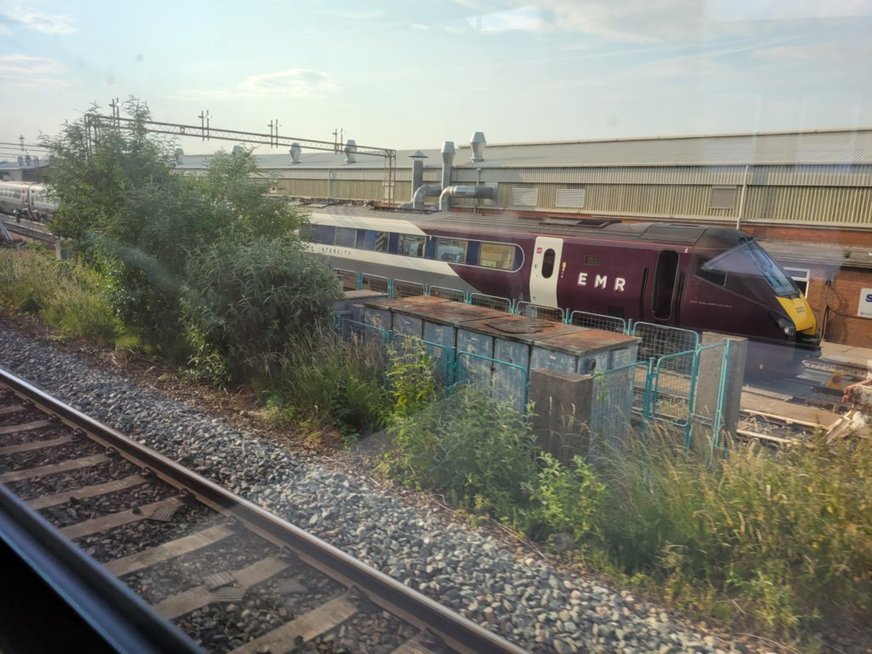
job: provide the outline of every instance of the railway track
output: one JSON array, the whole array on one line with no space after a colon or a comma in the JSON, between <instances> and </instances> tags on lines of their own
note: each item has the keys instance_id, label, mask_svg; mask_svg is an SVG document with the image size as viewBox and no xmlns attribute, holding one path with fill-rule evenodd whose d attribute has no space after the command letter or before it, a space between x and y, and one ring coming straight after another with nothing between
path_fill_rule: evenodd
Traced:
<instances>
[{"instance_id":1,"label":"railway track","mask_svg":"<svg viewBox=\"0 0 872 654\"><path fill-rule=\"evenodd\" d=\"M145 599L159 615L177 625L195 642L213 652L362 651L407 653L444 652L523 652L519 648L296 527L276 517L116 431L93 420L0 369L0 482L55 526L64 535Z\"/></svg>"}]
</instances>

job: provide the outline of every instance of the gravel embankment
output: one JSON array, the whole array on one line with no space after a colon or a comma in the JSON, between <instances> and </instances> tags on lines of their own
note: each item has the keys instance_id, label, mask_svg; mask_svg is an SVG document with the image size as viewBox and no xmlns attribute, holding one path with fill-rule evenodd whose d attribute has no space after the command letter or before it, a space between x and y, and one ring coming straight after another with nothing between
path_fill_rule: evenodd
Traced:
<instances>
[{"instance_id":1,"label":"gravel embankment","mask_svg":"<svg viewBox=\"0 0 872 654\"><path fill-rule=\"evenodd\" d=\"M308 530L332 544L533 652L757 652L747 641L687 625L663 609L635 599L628 591L616 592L581 576L566 575L537 558L518 558L510 548L492 536L445 522L434 509L416 508L333 465L291 455L255 435L245 433L188 405L168 400L116 376L94 369L79 359L0 326L0 365L83 411L124 432L133 434L142 442Z\"/></svg>"}]
</instances>

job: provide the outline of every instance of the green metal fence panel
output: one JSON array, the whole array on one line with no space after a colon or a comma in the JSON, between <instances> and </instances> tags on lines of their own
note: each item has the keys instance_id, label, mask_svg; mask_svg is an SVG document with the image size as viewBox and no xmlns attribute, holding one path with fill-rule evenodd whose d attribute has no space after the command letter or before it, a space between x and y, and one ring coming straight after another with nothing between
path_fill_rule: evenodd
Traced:
<instances>
[{"instance_id":1,"label":"green metal fence panel","mask_svg":"<svg viewBox=\"0 0 872 654\"><path fill-rule=\"evenodd\" d=\"M342 269L333 269L339 279L343 290L360 290L362 287L362 281L360 277L360 274L354 271Z\"/></svg>"},{"instance_id":2,"label":"green metal fence panel","mask_svg":"<svg viewBox=\"0 0 872 654\"><path fill-rule=\"evenodd\" d=\"M611 316L578 310L571 312L568 323L573 325L587 328L611 331L626 334L628 329L628 325L627 320L619 317Z\"/></svg>"},{"instance_id":3,"label":"green metal fence panel","mask_svg":"<svg viewBox=\"0 0 872 654\"><path fill-rule=\"evenodd\" d=\"M651 381L650 399L647 416L649 420L655 420L683 428L685 432L686 445L690 447L691 431L691 417L693 413L698 367L698 352L695 350L662 356L656 361Z\"/></svg>"},{"instance_id":4,"label":"green metal fence panel","mask_svg":"<svg viewBox=\"0 0 872 654\"><path fill-rule=\"evenodd\" d=\"M432 285L427 287L427 295L434 296L453 301L467 303L468 298L468 294L464 291L456 289Z\"/></svg>"},{"instance_id":5,"label":"green metal fence panel","mask_svg":"<svg viewBox=\"0 0 872 654\"><path fill-rule=\"evenodd\" d=\"M350 340L355 337L364 339L368 341L379 342L383 345L390 343L390 332L380 327L354 320L347 316L338 316L338 328L339 332L345 339Z\"/></svg>"},{"instance_id":6,"label":"green metal fence panel","mask_svg":"<svg viewBox=\"0 0 872 654\"><path fill-rule=\"evenodd\" d=\"M361 273L360 277L361 281L361 289L369 289L376 292L384 293L390 297L392 293L390 278L384 276L367 273Z\"/></svg>"},{"instance_id":7,"label":"green metal fence panel","mask_svg":"<svg viewBox=\"0 0 872 654\"><path fill-rule=\"evenodd\" d=\"M563 323L566 316L564 309L561 308L549 307L521 301L516 303L515 310L516 314L536 319L540 319Z\"/></svg>"},{"instance_id":8,"label":"green metal fence panel","mask_svg":"<svg viewBox=\"0 0 872 654\"><path fill-rule=\"evenodd\" d=\"M398 279L392 279L392 285L393 291L392 298L401 298L417 296L422 296L426 294L426 286L422 283L414 282Z\"/></svg>"},{"instance_id":9,"label":"green metal fence panel","mask_svg":"<svg viewBox=\"0 0 872 654\"><path fill-rule=\"evenodd\" d=\"M630 335L641 338L638 353L638 359L660 358L669 355L695 350L699 345L699 334L691 330L644 322L634 322L630 331ZM681 364L684 360L683 358L669 359L667 365L676 366Z\"/></svg>"},{"instance_id":10,"label":"green metal fence panel","mask_svg":"<svg viewBox=\"0 0 872 654\"><path fill-rule=\"evenodd\" d=\"M598 372L593 375L594 386L591 400L590 429L591 436L617 447L632 429L633 416L637 411L637 402L640 406L644 403L636 395L636 379L640 377L643 381L647 379L649 367L648 362L634 362L629 364Z\"/></svg>"},{"instance_id":11,"label":"green metal fence panel","mask_svg":"<svg viewBox=\"0 0 872 654\"><path fill-rule=\"evenodd\" d=\"M456 383L456 368L455 351L453 347L419 338L411 335L394 333L392 342L395 349L395 353L401 356L423 351L429 358L433 366L433 374L439 384L446 387Z\"/></svg>"},{"instance_id":12,"label":"green metal fence panel","mask_svg":"<svg viewBox=\"0 0 872 654\"><path fill-rule=\"evenodd\" d=\"M513 307L513 301L507 298L478 293L471 293L468 298L470 304L477 306L494 309L508 313L512 313Z\"/></svg>"},{"instance_id":13,"label":"green metal fence panel","mask_svg":"<svg viewBox=\"0 0 872 654\"><path fill-rule=\"evenodd\" d=\"M493 398L499 401L510 403L518 412L525 412L529 392L527 368L520 365L469 352L457 351L456 356L456 383L460 384L467 383L488 391Z\"/></svg>"}]
</instances>

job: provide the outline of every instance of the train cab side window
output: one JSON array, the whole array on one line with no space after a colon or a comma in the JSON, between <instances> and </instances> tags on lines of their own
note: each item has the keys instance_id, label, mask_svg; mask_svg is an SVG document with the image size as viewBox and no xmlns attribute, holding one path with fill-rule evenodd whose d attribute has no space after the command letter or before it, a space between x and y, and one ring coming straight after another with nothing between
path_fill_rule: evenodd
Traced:
<instances>
[{"instance_id":1,"label":"train cab side window","mask_svg":"<svg viewBox=\"0 0 872 654\"><path fill-rule=\"evenodd\" d=\"M542 262L541 273L542 277L546 279L550 278L553 274L556 256L555 250L549 247L544 253Z\"/></svg>"},{"instance_id":2,"label":"train cab side window","mask_svg":"<svg viewBox=\"0 0 872 654\"><path fill-rule=\"evenodd\" d=\"M701 278L716 285L723 286L726 284L726 272L718 270L709 269L705 267L709 260L700 260L697 269L697 275Z\"/></svg>"},{"instance_id":3,"label":"train cab side window","mask_svg":"<svg viewBox=\"0 0 872 654\"><path fill-rule=\"evenodd\" d=\"M424 253L425 237L416 235L400 234L398 242L398 253L404 255L414 257L423 257Z\"/></svg>"},{"instance_id":4,"label":"train cab side window","mask_svg":"<svg viewBox=\"0 0 872 654\"><path fill-rule=\"evenodd\" d=\"M466 253L468 245L467 241L459 239L436 238L436 245L435 258L440 261L445 261L455 263L466 263Z\"/></svg>"},{"instance_id":5,"label":"train cab side window","mask_svg":"<svg viewBox=\"0 0 872 654\"><path fill-rule=\"evenodd\" d=\"M334 245L340 246L354 248L356 244L357 230L353 228L337 227L335 233Z\"/></svg>"}]
</instances>

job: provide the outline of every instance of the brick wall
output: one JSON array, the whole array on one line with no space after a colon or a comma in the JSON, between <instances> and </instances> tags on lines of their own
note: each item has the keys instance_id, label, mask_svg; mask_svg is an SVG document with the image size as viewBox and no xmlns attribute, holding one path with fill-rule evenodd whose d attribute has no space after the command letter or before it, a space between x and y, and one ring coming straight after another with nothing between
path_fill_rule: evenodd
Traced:
<instances>
[{"instance_id":1,"label":"brick wall","mask_svg":"<svg viewBox=\"0 0 872 654\"><path fill-rule=\"evenodd\" d=\"M827 285L823 274L817 275L812 271L813 280L809 284L808 299L819 321L819 329L825 330L823 336L829 341L862 347L872 347L872 319L857 317L861 288L872 288L872 271L843 269L837 273L831 285Z\"/></svg>"}]
</instances>

